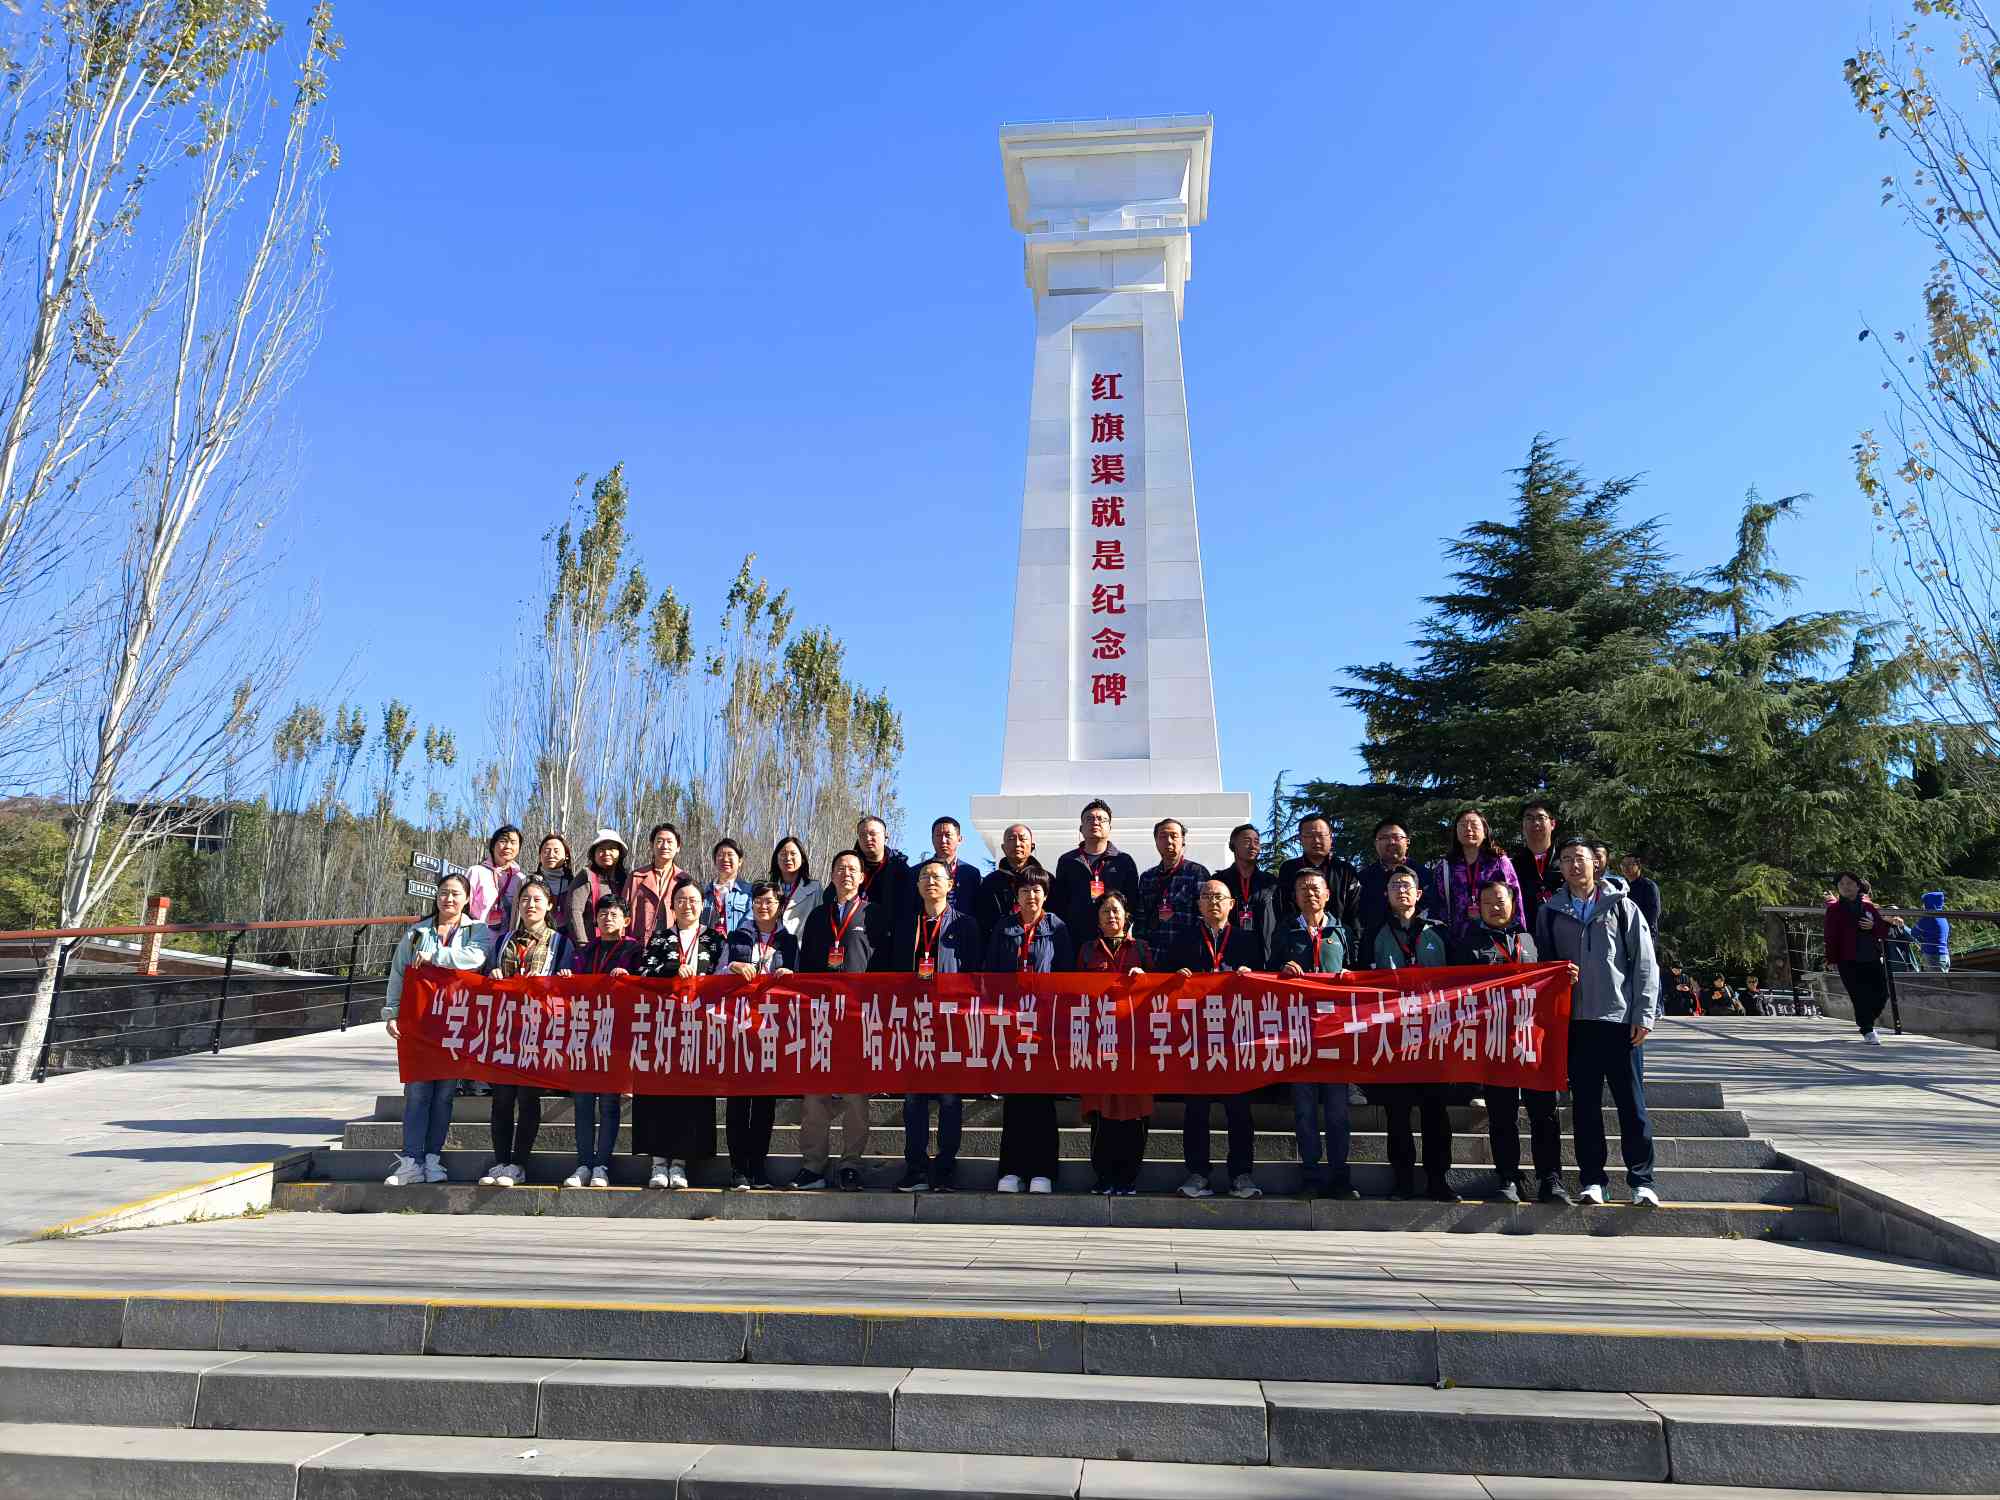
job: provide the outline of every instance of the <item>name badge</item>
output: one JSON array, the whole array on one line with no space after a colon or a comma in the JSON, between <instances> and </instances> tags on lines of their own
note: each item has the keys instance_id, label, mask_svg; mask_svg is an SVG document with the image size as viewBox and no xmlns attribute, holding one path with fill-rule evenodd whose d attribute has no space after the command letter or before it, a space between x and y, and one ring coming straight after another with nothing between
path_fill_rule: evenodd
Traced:
<instances>
[{"instance_id":1,"label":"name badge","mask_svg":"<svg viewBox=\"0 0 2000 1500\"><path fill-rule=\"evenodd\" d=\"M1105 893L1106 888L1102 878L1093 877L1090 884L1090 895L1093 900L1101 898Z\"/></svg>"},{"instance_id":2,"label":"name badge","mask_svg":"<svg viewBox=\"0 0 2000 1500\"><path fill-rule=\"evenodd\" d=\"M934 961L927 955L919 960L916 970L918 977L925 979L932 978L936 971Z\"/></svg>"},{"instance_id":3,"label":"name badge","mask_svg":"<svg viewBox=\"0 0 2000 1500\"><path fill-rule=\"evenodd\" d=\"M829 947L827 958L829 965L837 969L843 965L845 954L844 945L840 943L834 943Z\"/></svg>"},{"instance_id":4,"label":"name badge","mask_svg":"<svg viewBox=\"0 0 2000 1500\"><path fill-rule=\"evenodd\" d=\"M1171 901L1164 898L1160 903L1158 910L1158 919L1163 922L1169 922L1173 919L1174 913Z\"/></svg>"},{"instance_id":5,"label":"name badge","mask_svg":"<svg viewBox=\"0 0 2000 1500\"><path fill-rule=\"evenodd\" d=\"M1251 911L1247 907L1240 912L1238 920L1240 929L1249 930L1253 928L1253 919Z\"/></svg>"}]
</instances>

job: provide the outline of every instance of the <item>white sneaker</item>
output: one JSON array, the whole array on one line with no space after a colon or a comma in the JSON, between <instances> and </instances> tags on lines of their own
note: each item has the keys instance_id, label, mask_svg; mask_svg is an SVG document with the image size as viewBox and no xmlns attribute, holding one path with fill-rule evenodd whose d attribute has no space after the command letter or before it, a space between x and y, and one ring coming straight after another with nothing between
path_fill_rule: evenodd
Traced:
<instances>
[{"instance_id":1,"label":"white sneaker","mask_svg":"<svg viewBox=\"0 0 2000 1500\"><path fill-rule=\"evenodd\" d=\"M1019 1175L1010 1173L1001 1177L996 1186L996 1190L1001 1193L1016 1194L1023 1190L1023 1181Z\"/></svg>"},{"instance_id":2,"label":"white sneaker","mask_svg":"<svg viewBox=\"0 0 2000 1500\"><path fill-rule=\"evenodd\" d=\"M592 1169L590 1176L590 1186L594 1188L606 1188L610 1185L607 1170L602 1167Z\"/></svg>"},{"instance_id":3,"label":"white sneaker","mask_svg":"<svg viewBox=\"0 0 2000 1500\"><path fill-rule=\"evenodd\" d=\"M1050 1194L1054 1190L1051 1180L1044 1176L1035 1176L1030 1179L1028 1187L1029 1194Z\"/></svg>"},{"instance_id":4,"label":"white sneaker","mask_svg":"<svg viewBox=\"0 0 2000 1500\"><path fill-rule=\"evenodd\" d=\"M1634 1189L1632 1202L1635 1207L1656 1208L1661 1207L1661 1201L1657 1192L1651 1185L1645 1185Z\"/></svg>"},{"instance_id":5,"label":"white sneaker","mask_svg":"<svg viewBox=\"0 0 2000 1500\"><path fill-rule=\"evenodd\" d=\"M396 1159L392 1172L383 1180L385 1185L395 1187L420 1184L425 1180L423 1167L411 1157L399 1155Z\"/></svg>"},{"instance_id":6,"label":"white sneaker","mask_svg":"<svg viewBox=\"0 0 2000 1500\"><path fill-rule=\"evenodd\" d=\"M1249 1173L1237 1175L1233 1180L1229 1195L1238 1199L1254 1199L1263 1196L1262 1191Z\"/></svg>"},{"instance_id":7,"label":"white sneaker","mask_svg":"<svg viewBox=\"0 0 2000 1500\"><path fill-rule=\"evenodd\" d=\"M675 1161L667 1168L667 1188L676 1190L688 1188L689 1182L685 1168L682 1163Z\"/></svg>"},{"instance_id":8,"label":"white sneaker","mask_svg":"<svg viewBox=\"0 0 2000 1500\"><path fill-rule=\"evenodd\" d=\"M496 1163L479 1178L479 1185L488 1186L505 1185L502 1181L501 1175L506 1164Z\"/></svg>"},{"instance_id":9,"label":"white sneaker","mask_svg":"<svg viewBox=\"0 0 2000 1500\"><path fill-rule=\"evenodd\" d=\"M517 1164L509 1164L496 1169L495 1175L497 1185L510 1187L525 1182L525 1168Z\"/></svg>"},{"instance_id":10,"label":"white sneaker","mask_svg":"<svg viewBox=\"0 0 2000 1500\"><path fill-rule=\"evenodd\" d=\"M1871 1030L1865 1034L1864 1039L1866 1044L1879 1047L1885 1045L1876 1031Z\"/></svg>"},{"instance_id":11,"label":"white sneaker","mask_svg":"<svg viewBox=\"0 0 2000 1500\"><path fill-rule=\"evenodd\" d=\"M566 1188L583 1188L588 1186L590 1182L590 1169L580 1166L562 1182L562 1186Z\"/></svg>"},{"instance_id":12,"label":"white sneaker","mask_svg":"<svg viewBox=\"0 0 2000 1500\"><path fill-rule=\"evenodd\" d=\"M1578 1197L1579 1204L1589 1206L1604 1206L1606 1202L1605 1188L1599 1184L1593 1184L1582 1189Z\"/></svg>"},{"instance_id":13,"label":"white sneaker","mask_svg":"<svg viewBox=\"0 0 2000 1500\"><path fill-rule=\"evenodd\" d=\"M448 1182L448 1173L438 1154L430 1154L425 1157L423 1168L423 1180L427 1183L441 1184Z\"/></svg>"},{"instance_id":14,"label":"white sneaker","mask_svg":"<svg viewBox=\"0 0 2000 1500\"><path fill-rule=\"evenodd\" d=\"M1215 1196L1209 1180L1197 1174L1190 1174L1177 1191L1181 1196L1191 1199L1205 1199Z\"/></svg>"}]
</instances>

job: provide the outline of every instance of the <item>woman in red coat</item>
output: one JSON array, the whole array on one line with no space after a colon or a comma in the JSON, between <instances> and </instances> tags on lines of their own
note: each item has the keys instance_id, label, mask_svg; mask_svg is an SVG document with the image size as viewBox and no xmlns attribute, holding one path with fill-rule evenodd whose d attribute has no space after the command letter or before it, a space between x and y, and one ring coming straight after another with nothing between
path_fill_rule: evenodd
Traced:
<instances>
[{"instance_id":1,"label":"woman in red coat","mask_svg":"<svg viewBox=\"0 0 2000 1500\"><path fill-rule=\"evenodd\" d=\"M1869 883L1853 872L1841 872L1836 879L1837 895L1826 903L1823 921L1826 963L1836 968L1852 1003L1855 1021L1865 1044L1883 1045L1874 1027L1888 999L1882 945L1891 924L1871 899Z\"/></svg>"}]
</instances>

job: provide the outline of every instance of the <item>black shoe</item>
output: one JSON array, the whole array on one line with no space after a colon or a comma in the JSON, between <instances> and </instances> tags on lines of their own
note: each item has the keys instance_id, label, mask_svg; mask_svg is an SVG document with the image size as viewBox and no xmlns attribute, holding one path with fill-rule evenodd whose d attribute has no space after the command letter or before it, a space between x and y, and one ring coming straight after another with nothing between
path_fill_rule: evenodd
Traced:
<instances>
[{"instance_id":1,"label":"black shoe","mask_svg":"<svg viewBox=\"0 0 2000 1500\"><path fill-rule=\"evenodd\" d=\"M748 1175L740 1172L733 1174L730 1186L730 1191L748 1191L752 1185L751 1180Z\"/></svg>"},{"instance_id":2,"label":"black shoe","mask_svg":"<svg viewBox=\"0 0 2000 1500\"><path fill-rule=\"evenodd\" d=\"M1542 1204L1560 1204L1566 1206L1574 1206L1574 1199L1560 1177L1550 1176L1541 1180L1536 1200Z\"/></svg>"},{"instance_id":3,"label":"black shoe","mask_svg":"<svg viewBox=\"0 0 2000 1500\"><path fill-rule=\"evenodd\" d=\"M1094 1181L1089 1194L1096 1196L1108 1196L1113 1192L1112 1185L1105 1179L1099 1178Z\"/></svg>"},{"instance_id":4,"label":"black shoe","mask_svg":"<svg viewBox=\"0 0 2000 1500\"><path fill-rule=\"evenodd\" d=\"M829 1185L828 1179L824 1173L803 1168L796 1177L792 1185L793 1189L823 1189Z\"/></svg>"},{"instance_id":5,"label":"black shoe","mask_svg":"<svg viewBox=\"0 0 2000 1500\"><path fill-rule=\"evenodd\" d=\"M1492 1196L1495 1201L1516 1205L1521 1204L1522 1200L1517 1182L1510 1179L1501 1182Z\"/></svg>"},{"instance_id":6,"label":"black shoe","mask_svg":"<svg viewBox=\"0 0 2000 1500\"><path fill-rule=\"evenodd\" d=\"M904 1193L917 1193L929 1191L931 1185L927 1173L921 1170L909 1171L896 1185L896 1191ZM847 1184L843 1181L843 1187Z\"/></svg>"},{"instance_id":7,"label":"black shoe","mask_svg":"<svg viewBox=\"0 0 2000 1500\"><path fill-rule=\"evenodd\" d=\"M1334 1201L1358 1201L1362 1196L1348 1178L1342 1177L1330 1181L1319 1189L1320 1197Z\"/></svg>"},{"instance_id":8,"label":"black shoe","mask_svg":"<svg viewBox=\"0 0 2000 1500\"><path fill-rule=\"evenodd\" d=\"M1389 1201L1409 1201L1417 1196L1414 1182L1397 1181L1392 1186L1388 1195Z\"/></svg>"},{"instance_id":9,"label":"black shoe","mask_svg":"<svg viewBox=\"0 0 2000 1500\"><path fill-rule=\"evenodd\" d=\"M933 1175L929 1184L931 1192L939 1194L951 1194L956 1193L955 1174L948 1172Z\"/></svg>"},{"instance_id":10,"label":"black shoe","mask_svg":"<svg viewBox=\"0 0 2000 1500\"><path fill-rule=\"evenodd\" d=\"M1461 1197L1447 1182L1439 1181L1429 1186L1425 1195L1429 1201L1441 1203L1458 1203L1462 1201Z\"/></svg>"},{"instance_id":11,"label":"black shoe","mask_svg":"<svg viewBox=\"0 0 2000 1500\"><path fill-rule=\"evenodd\" d=\"M773 1186L766 1175L760 1173L752 1176L748 1186L753 1190L770 1190Z\"/></svg>"},{"instance_id":12,"label":"black shoe","mask_svg":"<svg viewBox=\"0 0 2000 1500\"><path fill-rule=\"evenodd\" d=\"M838 1174L838 1187L843 1191L860 1191L863 1186L862 1176L858 1169L851 1167L842 1167Z\"/></svg>"}]
</instances>

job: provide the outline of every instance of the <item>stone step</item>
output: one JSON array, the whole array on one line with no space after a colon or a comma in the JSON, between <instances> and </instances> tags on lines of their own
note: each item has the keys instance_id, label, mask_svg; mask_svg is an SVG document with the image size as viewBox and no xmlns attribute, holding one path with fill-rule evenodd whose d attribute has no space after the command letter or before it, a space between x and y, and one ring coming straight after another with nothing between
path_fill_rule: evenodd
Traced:
<instances>
[{"instance_id":1,"label":"stone step","mask_svg":"<svg viewBox=\"0 0 2000 1500\"><path fill-rule=\"evenodd\" d=\"M1748 1126L1739 1110L1653 1107L1649 1098L1649 1119L1655 1136L1748 1137ZM1293 1115L1289 1100L1259 1098L1252 1113L1259 1130L1283 1132L1292 1129ZM1003 1102L985 1097L967 1097L964 1118L966 1126L1000 1127ZM454 1100L452 1121L465 1125L485 1124L491 1117L490 1099L467 1095ZM1482 1134L1487 1128L1487 1113L1482 1105L1454 1106L1448 1111L1455 1131ZM874 1125L888 1127L902 1124L901 1098L872 1098L869 1117ZM1381 1132L1387 1127L1382 1109L1358 1103L1351 1108L1351 1129ZM544 1123L571 1123L574 1109L566 1095L546 1095L543 1100ZM1156 1128L1179 1128L1183 1116L1179 1102L1163 1101L1152 1118ZM1073 1128L1082 1125L1075 1098L1058 1101L1058 1122ZM776 1116L779 1126L799 1124L798 1100L781 1099ZM383 1096L396 1102L391 1110L379 1099L375 1122L401 1121L400 1096ZM1602 1112L1607 1132L1615 1136L1618 1125L1615 1110L1607 1106ZM1573 1112L1566 1106L1559 1113L1565 1132L1572 1128ZM722 1102L717 1100L718 1128L724 1119ZM621 1110L621 1117L630 1120L629 1101Z\"/></svg>"},{"instance_id":2,"label":"stone step","mask_svg":"<svg viewBox=\"0 0 2000 1500\"><path fill-rule=\"evenodd\" d=\"M518 1440L281 1432L208 1432L159 1428L0 1423L0 1484L8 1495L145 1496L147 1500L449 1500L466 1497L602 1500L602 1496L827 1500L837 1497L1001 1497L1007 1500L1460 1500L1603 1500L1605 1488L1595 1481L1210 1465L719 1445L538 1441L531 1449ZM1623 1483L1617 1500L1826 1500L1845 1491ZM1897 1492L1875 1500L1929 1500L1928 1494Z\"/></svg>"},{"instance_id":3,"label":"stone step","mask_svg":"<svg viewBox=\"0 0 2000 1500\"><path fill-rule=\"evenodd\" d=\"M274 1185L272 1207L289 1212L495 1214L530 1216L708 1219L1156 1228L1534 1233L1838 1240L1834 1211L1813 1205L1672 1201L1659 1210L1641 1210L1618 1201L1603 1208L1391 1201L1378 1197L1342 1202L1275 1196L1246 1201L1223 1196L1197 1202L1168 1193L1112 1199L1074 1190L1045 1195L962 1192L945 1195L890 1192L787 1191L733 1192L710 1189L664 1192L632 1187L570 1190L544 1186L485 1188L463 1183L394 1188L372 1181L307 1180Z\"/></svg>"},{"instance_id":4,"label":"stone step","mask_svg":"<svg viewBox=\"0 0 2000 1500\"><path fill-rule=\"evenodd\" d=\"M1663 1079L1649 1079L1647 1084L1648 1106L1652 1110L1673 1109L1720 1110L1726 1109L1721 1083L1710 1081ZM397 1092L376 1095L373 1119L399 1122L402 1114L402 1094ZM1289 1119L1289 1105L1280 1086L1259 1094L1256 1102L1260 1109L1270 1107ZM473 1118L485 1119L485 1104L474 1096L462 1095L456 1102L456 1118L464 1118L470 1108ZM989 1108L997 1124L999 1100L984 1096L967 1096L968 1124L976 1111ZM545 1116L568 1118L568 1095L552 1093L545 1098ZM1161 1099L1156 1110L1156 1121L1170 1119L1178 1124L1180 1104L1176 1099ZM785 1123L797 1123L797 1098L783 1098L779 1104L779 1119ZM899 1109L894 1096L881 1096L874 1102L878 1108ZM900 1116L886 1113L880 1117L886 1123ZM629 1100L623 1111L629 1119Z\"/></svg>"},{"instance_id":5,"label":"stone step","mask_svg":"<svg viewBox=\"0 0 2000 1500\"><path fill-rule=\"evenodd\" d=\"M937 1274L889 1283L801 1285L784 1277L756 1302L691 1291L686 1302L603 1300L599 1288L578 1287L585 1301L451 1295L346 1297L236 1287L193 1298L172 1292L95 1295L59 1292L0 1293L0 1320L17 1344L0 1355L39 1383L55 1366L43 1353L78 1359L160 1356L160 1395L133 1398L133 1410L182 1411L191 1388L174 1380L241 1353L296 1353L683 1362L783 1368L797 1365L1330 1382L1365 1374L1370 1384L1447 1388L1666 1393L2000 1406L2000 1339L1941 1323L1795 1334L1753 1322L1711 1323L1697 1310L1664 1306L1642 1319L1593 1325L1577 1315L1590 1310L1547 1301L1503 1283L1449 1313L1420 1302L1372 1317L1339 1300L1344 1278L1298 1273L1298 1295L1274 1306L1267 1294L1218 1292L1196 1304L1105 1304L1081 1287L1074 1305L983 1296L952 1297Z\"/></svg>"},{"instance_id":6,"label":"stone step","mask_svg":"<svg viewBox=\"0 0 2000 1500\"><path fill-rule=\"evenodd\" d=\"M13 1423L55 1425L114 1411L129 1425L214 1430L747 1446L1229 1466L1426 1472L1648 1483L1771 1485L1962 1494L1985 1489L2000 1472L2000 1406L1768 1397L1510 1390L1132 1375L1021 1373L956 1369L394 1355L245 1354L18 1348L0 1351L0 1414Z\"/></svg>"},{"instance_id":7,"label":"stone step","mask_svg":"<svg viewBox=\"0 0 2000 1500\"><path fill-rule=\"evenodd\" d=\"M1780 1157L1770 1143L1740 1136L1655 1137L1657 1166L1776 1170ZM343 1129L342 1149L395 1152L401 1149L401 1122L354 1121ZM446 1135L446 1151L490 1152L490 1135L485 1120L455 1122ZM1258 1132L1254 1158L1260 1162L1293 1162L1298 1158L1295 1134L1289 1130ZM997 1158L999 1147L999 1128L985 1125L964 1128L959 1155L966 1159ZM1483 1130L1454 1136L1453 1159L1469 1165L1491 1165L1491 1139ZM567 1122L544 1123L537 1139L537 1152L567 1157L575 1152L575 1127ZM1388 1161L1386 1132L1357 1132L1352 1138L1350 1161L1379 1163ZM1153 1128L1148 1137L1148 1159L1181 1161L1181 1129L1177 1126ZM906 1141L899 1122L871 1129L871 1149L880 1156L900 1157ZM1090 1153L1090 1129L1078 1126L1061 1130L1061 1148L1064 1159L1088 1161ZM799 1126L780 1125L774 1131L770 1147L775 1155L796 1156L799 1150ZM1226 1130L1212 1129L1212 1156L1222 1161L1228 1148ZM628 1126L619 1131L616 1151L630 1153L631 1133ZM1574 1138L1563 1137L1564 1164L1575 1165ZM1525 1119L1522 1124L1524 1157L1528 1152ZM726 1136L718 1135L718 1148L726 1146Z\"/></svg>"},{"instance_id":8,"label":"stone step","mask_svg":"<svg viewBox=\"0 0 2000 1500\"><path fill-rule=\"evenodd\" d=\"M1799 1203L1807 1199L1803 1173L1788 1169L1659 1168L1654 1178L1661 1197L1680 1203ZM310 1178L332 1182L381 1182L395 1166L396 1154L390 1151L323 1150L313 1152ZM1172 1193L1188 1175L1175 1147L1176 1135L1143 1164L1138 1185L1143 1193ZM575 1155L539 1150L525 1163L531 1184L558 1185L575 1168ZM491 1150L446 1151L443 1162L452 1182L473 1184L494 1164ZM997 1183L998 1158L960 1156L956 1182L962 1191L983 1192ZM865 1187L891 1189L906 1172L903 1158L876 1152L861 1160ZM1384 1162L1350 1162L1353 1185L1366 1196L1386 1197L1393 1186L1393 1170ZM1259 1163L1255 1173L1266 1192L1293 1194L1303 1185L1297 1161ZM727 1188L732 1178L727 1158L713 1157L690 1166L690 1182L696 1188ZM1057 1187L1084 1194L1095 1184L1088 1158L1062 1160ZM609 1173L616 1185L636 1188L646 1180L650 1170L645 1159L629 1155L615 1158ZM1490 1165L1453 1168L1451 1184L1462 1193L1484 1193L1494 1184ZM789 1183L801 1169L799 1157L774 1154L768 1161L775 1183ZM1216 1180L1226 1186L1226 1138L1218 1135L1212 1143ZM1564 1174L1573 1192L1582 1186L1573 1169Z\"/></svg>"}]
</instances>

